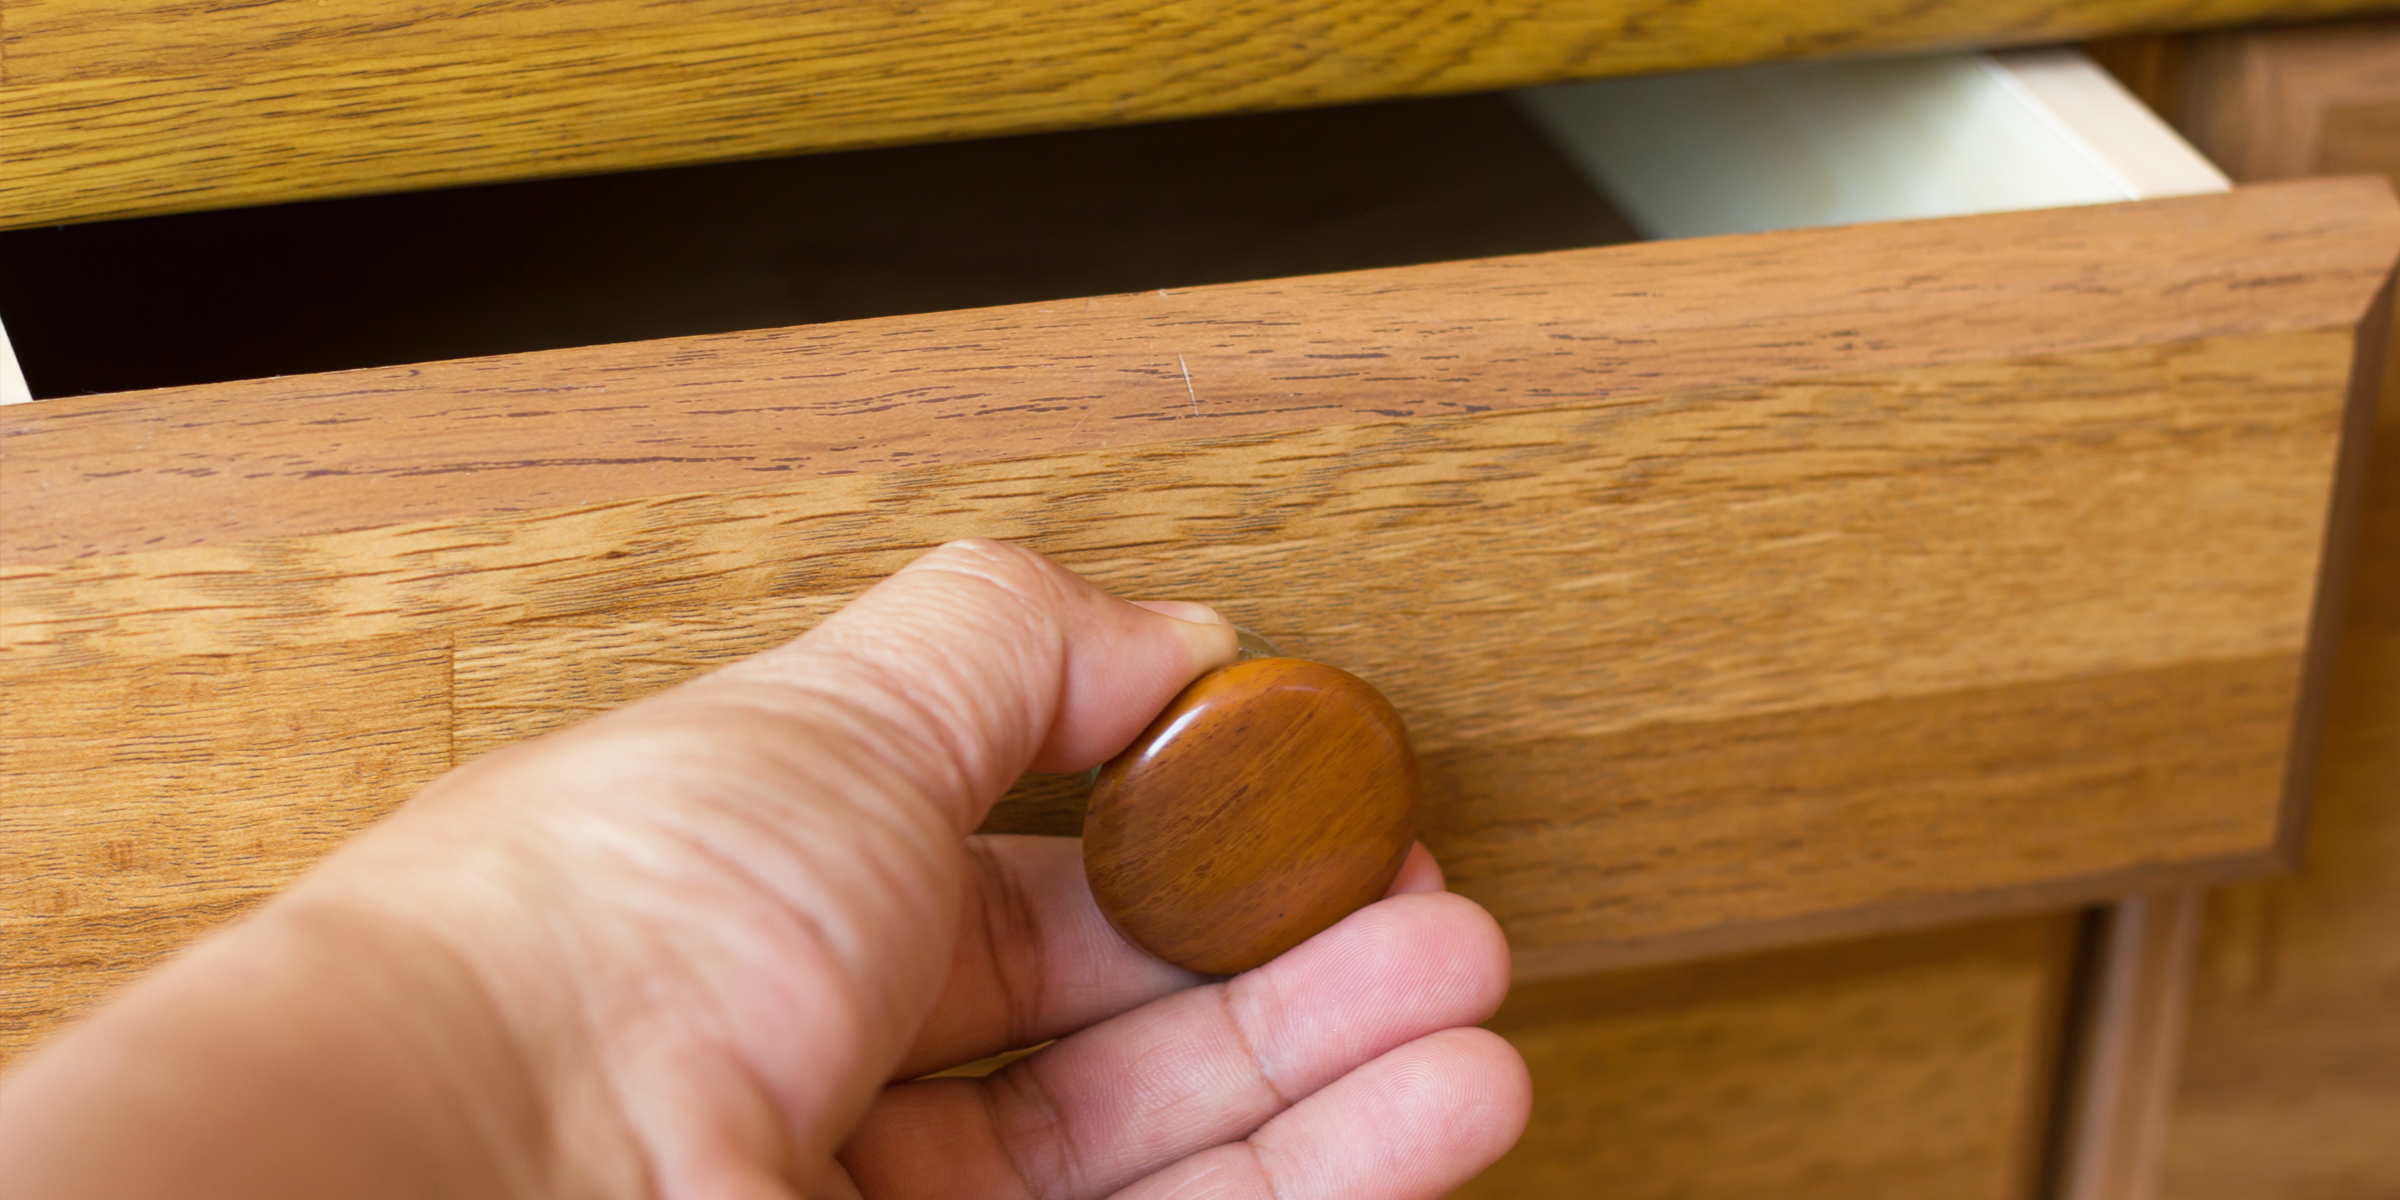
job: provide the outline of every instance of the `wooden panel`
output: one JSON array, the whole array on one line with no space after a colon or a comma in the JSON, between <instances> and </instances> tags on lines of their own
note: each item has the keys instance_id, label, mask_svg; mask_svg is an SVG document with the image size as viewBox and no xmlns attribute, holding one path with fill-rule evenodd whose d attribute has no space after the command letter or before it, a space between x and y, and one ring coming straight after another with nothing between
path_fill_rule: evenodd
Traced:
<instances>
[{"instance_id":1,"label":"wooden panel","mask_svg":"<svg viewBox=\"0 0 2400 1200\"><path fill-rule=\"evenodd\" d=\"M2303 1200L2363 1200L2400 1193L2400 1037L2393 997L2400 994L2400 740L2400 405L2387 398L2341 643L2303 873L2295 878L2231 889L2211 896L2195 982L2183 1082L2174 1114L2163 1195L2175 1200L2268 1196Z\"/></svg>"},{"instance_id":2,"label":"wooden panel","mask_svg":"<svg viewBox=\"0 0 2400 1200\"><path fill-rule=\"evenodd\" d=\"M448 765L448 640L436 636L235 656L127 661L96 668L11 676L0 715L0 980L0 1060L6 1059L164 954L264 897Z\"/></svg>"},{"instance_id":3,"label":"wooden panel","mask_svg":"<svg viewBox=\"0 0 2400 1200\"><path fill-rule=\"evenodd\" d=\"M1585 1196L1705 1200L1759 1197L1937 1196L1959 1200L2010 1200L2030 1194L2031 1147L2040 1125L2071 921L2049 917L1519 987L1493 1024L1526 1056L1535 1084L1534 1118L1518 1147L1461 1192L1462 1197Z\"/></svg>"},{"instance_id":4,"label":"wooden panel","mask_svg":"<svg viewBox=\"0 0 2400 1200\"><path fill-rule=\"evenodd\" d=\"M1437 783L1424 819L1464 889L1502 916L1528 977L2041 905L2271 864L2286 824L2285 749L2309 684L2301 666L2359 322L2400 246L2400 220L2380 187L2336 182L2109 208L1733 238L471 362L20 406L3 416L6 608L0 682L214 655L437 636L456 644L453 739L461 756L624 700L798 632L927 544L974 533L1022 538L1127 594L1196 598L1378 684L1410 720Z\"/></svg>"},{"instance_id":5,"label":"wooden panel","mask_svg":"<svg viewBox=\"0 0 2400 1200\"><path fill-rule=\"evenodd\" d=\"M2345 627L2305 874L2298 879L2231 890L2212 897L2192 1020L2193 1030L2166 1168L2169 1197L2252 1195L2343 1198L2387 1195L2400 1184L2400 1157L2387 1134L2400 1115L2400 1041L2387 1036L2390 994L2400 982L2400 960L2390 952L2400 928L2400 890L2390 886L2390 865L2400 854L2400 637L2400 471L2400 402L2389 382ZM2391 135L2400 106L2400 27L2347 26L2210 42L2192 52L2186 112L2243 174L2290 176L2317 170L2400 172L2400 148Z\"/></svg>"},{"instance_id":6,"label":"wooden panel","mask_svg":"<svg viewBox=\"0 0 2400 1200\"><path fill-rule=\"evenodd\" d=\"M2221 890L2209 897L2194 979L2183 1070L2163 1165L2163 1195L2172 1200L2268 1196L2304 1200L2366 1200L2400 1193L2400 1039L2391 1001L2400 988L2400 702L2400 378L2389 361L2355 546L2332 680L2311 825L2301 875ZM2243 179L2298 177L2321 172L2400 173L2400 23L2379 21L2158 41L2136 56L2158 81L2159 102L2205 150Z\"/></svg>"},{"instance_id":7,"label":"wooden panel","mask_svg":"<svg viewBox=\"0 0 2400 1200\"><path fill-rule=\"evenodd\" d=\"M2184 863L2190 875L2218 872L2276 834L2256 798L2277 792L2284 758L2290 663L2201 666L2065 683L1920 696L1741 719L1659 723L1594 738L1463 744L1426 755L1428 791L1441 799L1420 817L1420 836L1443 858L1453 886L1490 906L1509 929L1520 978L1928 922L1944 916L2086 898L2169 874L2160 864ZM1043 818L1074 803L1056 792L1001 809L994 825L1027 832L1074 832L1076 821Z\"/></svg>"},{"instance_id":8,"label":"wooden panel","mask_svg":"<svg viewBox=\"0 0 2400 1200\"><path fill-rule=\"evenodd\" d=\"M1352 424L1586 403L1602 414L1639 403L1641 413L1681 410L1654 398L1956 364L1960 372L1930 381L1937 393L2014 398L2071 427L2082 400L2027 393L1993 372L2078 372L2059 356L2156 346L2157 370L2173 371L2198 338L2321 330L2346 338L2390 269L2393 202L2385 188L2356 180L2249 189L2235 195L1605 248L42 403L10 412L0 563L247 541L507 510L586 505L758 486L784 478L901 474L904 470ZM1893 425L1825 450L1889 454L1888 465L1942 446L1980 456L1985 435L1954 421ZM1784 391L1792 433L1820 423L1811 404L1864 421L1865 395ZM2145 402L2140 392L2114 386L2113 365L2044 387ZM2320 388L2331 342L2296 359ZM1676 435L1683 442L1714 437L1704 426Z\"/></svg>"},{"instance_id":9,"label":"wooden panel","mask_svg":"<svg viewBox=\"0 0 2400 1200\"><path fill-rule=\"evenodd\" d=\"M1465 91L1796 56L2071 40L2112 31L2370 11L2377 0L1941 0L1937 3L1734 0L1662 5L1648 0L1444 0L1397 9L1367 0L1162 6L1137 0L893 5L847 0L792 9L737 0L420 3L351 11L304 5L217 5L178 0L7 0L0 25L0 125L10 129L11 154L0 162L0 227L865 145Z\"/></svg>"},{"instance_id":10,"label":"wooden panel","mask_svg":"<svg viewBox=\"0 0 2400 1200\"><path fill-rule=\"evenodd\" d=\"M2389 119L2374 116L2374 110L2400 104L2400 58L2394 57L2394 29L2389 23L2370 22L2226 35L2192 40L2183 46L2174 115L2196 145L2240 181L2285 179L2338 171L2391 171L2395 159L2376 155L2374 128Z\"/></svg>"}]
</instances>

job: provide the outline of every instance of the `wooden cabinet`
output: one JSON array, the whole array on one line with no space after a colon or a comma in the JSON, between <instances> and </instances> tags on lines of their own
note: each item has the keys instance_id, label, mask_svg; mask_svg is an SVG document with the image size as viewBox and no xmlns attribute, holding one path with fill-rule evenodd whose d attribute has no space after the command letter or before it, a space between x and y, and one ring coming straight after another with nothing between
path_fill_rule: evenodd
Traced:
<instances>
[{"instance_id":1,"label":"wooden cabinet","mask_svg":"<svg viewBox=\"0 0 2400 1200\"><path fill-rule=\"evenodd\" d=\"M2400 1041L2393 1037L2392 998L2400 973L2400 894L2393 867L2400 859L2400 389L2387 369L2338 638L2312 826L2296 876L2219 890L2210 897L2193 977L2189 1028L2163 1161L2163 1196L2181 1198L2273 1195L2338 1200L2389 1195L2400 1188L2400 1149L2388 1133L2400 1119ZM2364 172L2400 176L2400 25L2386 21L2121 42L2110 54L2206 150L2238 178L2262 180Z\"/></svg>"},{"instance_id":2,"label":"wooden cabinet","mask_svg":"<svg viewBox=\"0 0 2400 1200\"><path fill-rule=\"evenodd\" d=\"M1966 1200L2014 1200L2039 1190L2075 918L2054 916L2014 919L1521 985L1493 1024L1526 1055L1536 1086L1535 1118L1515 1150L1460 1193L1470 1197L1611 1195L1638 1198L1828 1197L1938 1195Z\"/></svg>"},{"instance_id":3,"label":"wooden cabinet","mask_svg":"<svg viewBox=\"0 0 2400 1200\"><path fill-rule=\"evenodd\" d=\"M161 822L220 836L257 781L297 814L323 801L287 792L267 729L332 769L401 793L456 760L785 639L924 546L974 533L1023 539L1126 593L1195 597L1379 684L1418 730L1430 788L1424 835L1510 930L1526 978L1928 920L2086 901L2134 888L2272 867L2282 845L2305 646L2365 318L2400 236L2382 186L2329 181L2128 205L1674 243L42 403L9 410L11 873L48 930L182 908L181 874L239 888L243 871L110 869L98 846L161 844ZM214 781L165 811L93 755L142 775L160 755L187 756ZM193 729L182 697L230 687L246 696L221 742Z\"/></svg>"},{"instance_id":4,"label":"wooden cabinet","mask_svg":"<svg viewBox=\"0 0 2400 1200\"><path fill-rule=\"evenodd\" d=\"M1484 1189L1566 1188L1581 1128L1656 1120L1650 1195L1889 1188L2011 1196L2041 1188L2081 904L2284 868L2300 839L2329 668L2321 635L2359 496L2400 213L2380 181L2330 178L2133 202L1658 241L56 399L2 409L0 720L0 1047L19 1049L161 954L245 907L449 765L790 638L925 547L971 534L1023 540L1126 594L1196 599L1382 687L1417 732L1429 787L1422 836L1509 931L1524 990L1500 1022L1552 1080L1635 1063L1612 1087L1566 1091ZM1771 1071L1792 1096L1749 1133L1642 1086ZM987 828L1065 832L1077 801L1063 780L1028 779ZM356 172L264 186L237 169L195 195L278 198L360 186ZM1810 1158L1815 1129L1881 1126L1896 1140ZM1839 1106L1808 1101L1851 1074L1879 1079ZM725 153L826 144L788 129ZM562 171L658 160L636 156L543 160ZM421 182L486 177L471 155ZM1771 948L1879 933L1836 950ZM0 101L37 103L12 74Z\"/></svg>"},{"instance_id":5,"label":"wooden cabinet","mask_svg":"<svg viewBox=\"0 0 2400 1200\"><path fill-rule=\"evenodd\" d=\"M2375 0L1872 0L1713 0L1664 7L1641 0L1442 0L1398 10L1366 0L1172 6L1121 0L890 5L854 0L789 7L711 0L456 4L423 0L361 12L298 4L196 5L170 0L10 0L0 110L13 151L0 162L0 227L757 156L1463 92L1784 58L2071 41L2112 32L2372 11Z\"/></svg>"}]
</instances>

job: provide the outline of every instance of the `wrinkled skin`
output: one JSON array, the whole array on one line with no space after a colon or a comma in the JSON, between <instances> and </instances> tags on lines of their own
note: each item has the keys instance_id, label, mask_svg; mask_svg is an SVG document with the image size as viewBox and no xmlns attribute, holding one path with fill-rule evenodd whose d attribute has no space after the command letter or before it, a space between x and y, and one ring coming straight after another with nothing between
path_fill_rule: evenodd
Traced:
<instances>
[{"instance_id":1,"label":"wrinkled skin","mask_svg":"<svg viewBox=\"0 0 2400 1200\"><path fill-rule=\"evenodd\" d=\"M1124 746L1184 683L1234 656L1233 629L1199 605L1124 603L1027 550L972 541L928 554L795 642L558 734L507 749L455 770L253 914L187 951L31 1057L0 1086L0 1191L16 1200L73 1196L646 1196L757 1200L769 1197L1435 1197L1493 1161L1521 1131L1529 1102L1524 1066L1505 1042L1477 1028L1506 990L1507 950L1488 915L1442 890L1439 869L1419 847L1388 896L1256 972L1214 982L1159 963L1123 942L1092 907L1073 840L969 835L1022 770L1080 770ZM989 1078L894 1082L1056 1039Z\"/></svg>"}]
</instances>

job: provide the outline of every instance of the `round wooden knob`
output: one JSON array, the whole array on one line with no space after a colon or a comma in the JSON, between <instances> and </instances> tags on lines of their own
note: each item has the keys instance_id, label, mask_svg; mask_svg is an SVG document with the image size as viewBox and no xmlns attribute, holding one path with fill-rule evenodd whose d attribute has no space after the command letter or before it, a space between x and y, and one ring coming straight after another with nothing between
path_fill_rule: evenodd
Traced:
<instances>
[{"instance_id":1,"label":"round wooden knob","mask_svg":"<svg viewBox=\"0 0 2400 1200\"><path fill-rule=\"evenodd\" d=\"M1260 658L1211 672L1184 689L1130 747L1099 770L1083 825L1086 874L1100 908L1127 938L1168 962L1209 974L1226 975L1257 967L1383 895L1410 850L1419 781L1408 735L1395 709L1368 684L1334 667L1294 658Z\"/></svg>"}]
</instances>

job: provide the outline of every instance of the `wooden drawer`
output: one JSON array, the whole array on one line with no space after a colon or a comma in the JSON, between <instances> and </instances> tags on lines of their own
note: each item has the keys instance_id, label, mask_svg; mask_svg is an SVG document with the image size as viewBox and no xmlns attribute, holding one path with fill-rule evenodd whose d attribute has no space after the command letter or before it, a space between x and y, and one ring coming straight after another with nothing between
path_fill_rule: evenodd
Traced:
<instances>
[{"instance_id":1,"label":"wooden drawer","mask_svg":"<svg viewBox=\"0 0 2400 1200\"><path fill-rule=\"evenodd\" d=\"M1524 978L2082 902L2137 889L2272 869L2297 835L2320 672L2309 652L2329 537L2348 509L2385 285L2400 247L2400 213L2381 182L2332 179L2150 201L1703 238L57 400L0 410L6 601L0 821L1 1038L19 1046L149 959L250 903L448 765L789 638L927 546L974 534L1023 540L1126 594L1196 599L1384 687L1417 732L1430 787L1422 830L1463 890L1501 917ZM990 829L1071 830L1074 802L1057 780L1030 780L995 813Z\"/></svg>"},{"instance_id":2,"label":"wooden drawer","mask_svg":"<svg viewBox=\"0 0 2400 1200\"><path fill-rule=\"evenodd\" d=\"M0 42L0 117L12 151L0 160L0 228L517 178L1494 89L1772 59L2072 40L2114 32L2302 18L2388 8L2388 0L1884 0L1694 0L1665 7L1645 0L1434 0L1400 9L1368 0L1320 0L1307 4L1158 4L1127 0L989 0L901 5L845 0L790 6L719 0L457 3L417 0L352 11L297 4L194 4L181 0L11 0Z\"/></svg>"},{"instance_id":3,"label":"wooden drawer","mask_svg":"<svg viewBox=\"0 0 2400 1200\"><path fill-rule=\"evenodd\" d=\"M2400 380L2388 360L2331 687L2308 844L2297 875L2212 892L2197 947L2186 1047L2156 1170L2160 1197L2188 1200L2274 1195L2346 1200L2400 1194L2400 1145L2387 1134L2400 1120L2400 1040L2387 1016L2400 965L2400 757ZM2157 104L2235 177L2260 180L2367 171L2400 179L2400 22L2382 21L2128 42L2114 48L2120 59L2140 55Z\"/></svg>"}]
</instances>

